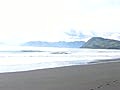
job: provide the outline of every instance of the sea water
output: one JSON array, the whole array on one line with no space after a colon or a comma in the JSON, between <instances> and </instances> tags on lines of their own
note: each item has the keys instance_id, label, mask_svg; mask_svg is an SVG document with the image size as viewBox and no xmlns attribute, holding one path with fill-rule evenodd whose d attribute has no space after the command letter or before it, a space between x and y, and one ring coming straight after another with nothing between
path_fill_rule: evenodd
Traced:
<instances>
[{"instance_id":1,"label":"sea water","mask_svg":"<svg viewBox=\"0 0 120 90\"><path fill-rule=\"evenodd\" d=\"M47 47L35 47L17 46L1 46L0 49L0 73L9 72L25 71L32 70L40 69L51 68L60 67L76 65L82 65L89 64L98 60L100 61L105 60L106 60L107 63L107 59L115 59L120 58L120 50L108 49L92 49L74 48L65 48Z\"/></svg>"}]
</instances>

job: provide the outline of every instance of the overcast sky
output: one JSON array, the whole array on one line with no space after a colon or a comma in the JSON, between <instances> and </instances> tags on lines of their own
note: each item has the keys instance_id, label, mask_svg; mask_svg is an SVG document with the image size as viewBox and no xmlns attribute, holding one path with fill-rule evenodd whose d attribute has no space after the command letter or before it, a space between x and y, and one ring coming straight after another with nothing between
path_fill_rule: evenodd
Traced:
<instances>
[{"instance_id":1,"label":"overcast sky","mask_svg":"<svg viewBox=\"0 0 120 90\"><path fill-rule=\"evenodd\" d=\"M48 41L57 41L70 40L70 36L65 33L67 32L71 32L69 31L74 30L79 33L80 32L89 33L90 31L99 32L120 32L120 0L0 0L0 42L12 42L17 43L27 41L37 40Z\"/></svg>"}]
</instances>

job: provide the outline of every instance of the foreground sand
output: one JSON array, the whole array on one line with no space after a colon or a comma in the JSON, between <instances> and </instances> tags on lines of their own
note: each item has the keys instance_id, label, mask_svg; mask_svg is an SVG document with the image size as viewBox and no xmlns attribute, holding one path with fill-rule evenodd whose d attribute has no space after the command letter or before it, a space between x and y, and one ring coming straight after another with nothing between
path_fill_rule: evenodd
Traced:
<instances>
[{"instance_id":1,"label":"foreground sand","mask_svg":"<svg viewBox=\"0 0 120 90\"><path fill-rule=\"evenodd\" d=\"M74 66L67 67L61 68L49 69L41 70L29 71L25 72L9 73L0 74L0 90L120 90L120 64L119 62L116 62L112 63L108 63L92 65Z\"/></svg>"}]
</instances>

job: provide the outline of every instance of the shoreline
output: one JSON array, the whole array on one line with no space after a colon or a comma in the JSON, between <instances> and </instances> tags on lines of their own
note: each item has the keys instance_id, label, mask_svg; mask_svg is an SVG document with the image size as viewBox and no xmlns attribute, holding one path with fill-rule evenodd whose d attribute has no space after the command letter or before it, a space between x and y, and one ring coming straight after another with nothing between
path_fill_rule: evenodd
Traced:
<instances>
[{"instance_id":1,"label":"shoreline","mask_svg":"<svg viewBox=\"0 0 120 90\"><path fill-rule=\"evenodd\" d=\"M83 63L82 63L79 61L67 61L63 63L66 65L58 64L58 67L57 65L53 66L49 66L49 65L50 64L52 63L50 63L48 64L48 62L44 65L46 66L47 64L48 66L48 67L42 67L44 66L40 63L39 65L39 63L35 65L37 67L34 67L34 64L25 65L25 66L26 67L22 67L24 66L23 64L20 68L20 66L17 67L16 65L9 65L11 66L7 65L9 66L5 65L5 68L4 65L0 67L4 69L2 70L1 68L0 73L0 74L3 73L8 73L23 72L31 71L40 70L52 69L59 68L69 67L76 66L82 66L93 65L100 64L109 63L114 62L112 63L116 62L120 62L120 58L115 58L117 59L101 59L89 62ZM7 68L7 67L9 67L8 71ZM67 64L68 63L70 64Z\"/></svg>"},{"instance_id":2,"label":"shoreline","mask_svg":"<svg viewBox=\"0 0 120 90\"><path fill-rule=\"evenodd\" d=\"M96 60L91 62L88 62L88 65L91 64L89 65L94 64L100 64L105 63L116 62L120 62L120 58L116 58L114 59L105 59L101 60L100 58L100 60Z\"/></svg>"},{"instance_id":3,"label":"shoreline","mask_svg":"<svg viewBox=\"0 0 120 90\"><path fill-rule=\"evenodd\" d=\"M110 63L105 63L89 65L80 65L61 67L49 69L42 69L27 71L17 72L1 73L0 76L0 89L3 90L119 90L120 86L120 62L108 62Z\"/></svg>"}]
</instances>

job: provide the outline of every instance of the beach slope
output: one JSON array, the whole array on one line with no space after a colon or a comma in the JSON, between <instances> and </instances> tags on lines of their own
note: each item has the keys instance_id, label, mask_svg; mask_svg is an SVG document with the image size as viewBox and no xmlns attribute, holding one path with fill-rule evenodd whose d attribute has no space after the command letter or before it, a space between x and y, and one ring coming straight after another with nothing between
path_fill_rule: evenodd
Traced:
<instances>
[{"instance_id":1,"label":"beach slope","mask_svg":"<svg viewBox=\"0 0 120 90\"><path fill-rule=\"evenodd\" d=\"M107 63L90 65L72 66L59 68L49 69L37 70L21 72L9 73L1 73L0 76L0 90L120 90L120 63L118 62L110 62L112 63Z\"/></svg>"}]
</instances>

